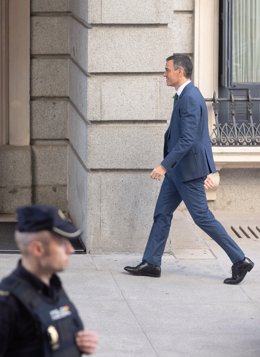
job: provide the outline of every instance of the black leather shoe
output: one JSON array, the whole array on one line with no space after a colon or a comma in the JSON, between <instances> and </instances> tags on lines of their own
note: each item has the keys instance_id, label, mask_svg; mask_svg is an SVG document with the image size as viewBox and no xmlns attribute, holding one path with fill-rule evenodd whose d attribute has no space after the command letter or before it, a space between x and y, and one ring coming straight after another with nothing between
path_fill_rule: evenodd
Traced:
<instances>
[{"instance_id":1,"label":"black leather shoe","mask_svg":"<svg viewBox=\"0 0 260 357\"><path fill-rule=\"evenodd\" d=\"M141 263L135 267L128 266L124 267L124 270L133 275L142 276L156 277L160 277L161 275L161 270L160 266L153 265L146 262L143 262Z\"/></svg>"},{"instance_id":2,"label":"black leather shoe","mask_svg":"<svg viewBox=\"0 0 260 357\"><path fill-rule=\"evenodd\" d=\"M226 284L234 284L232 285L239 284L244 279L247 273L251 271L254 266L254 264L249 258L245 257L246 258L242 261L235 263L232 267L232 277L230 278L225 279L224 282Z\"/></svg>"}]
</instances>

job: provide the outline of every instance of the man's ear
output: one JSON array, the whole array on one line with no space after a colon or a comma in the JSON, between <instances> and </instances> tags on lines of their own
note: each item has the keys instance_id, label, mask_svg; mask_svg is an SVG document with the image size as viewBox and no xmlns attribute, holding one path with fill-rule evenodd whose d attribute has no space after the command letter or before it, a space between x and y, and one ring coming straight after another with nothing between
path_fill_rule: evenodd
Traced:
<instances>
[{"instance_id":1,"label":"man's ear","mask_svg":"<svg viewBox=\"0 0 260 357\"><path fill-rule=\"evenodd\" d=\"M38 257L41 257L43 255L44 251L44 247L41 241L33 240L29 245L28 250L30 251L31 255Z\"/></svg>"},{"instance_id":2,"label":"man's ear","mask_svg":"<svg viewBox=\"0 0 260 357\"><path fill-rule=\"evenodd\" d=\"M181 67L179 67L179 72L181 77L185 77L184 69Z\"/></svg>"}]
</instances>

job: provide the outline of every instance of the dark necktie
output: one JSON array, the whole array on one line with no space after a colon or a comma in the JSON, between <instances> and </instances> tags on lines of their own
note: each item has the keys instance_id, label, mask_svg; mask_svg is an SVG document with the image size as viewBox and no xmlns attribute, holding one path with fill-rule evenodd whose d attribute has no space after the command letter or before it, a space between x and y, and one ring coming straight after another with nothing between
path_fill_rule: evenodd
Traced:
<instances>
[{"instance_id":1,"label":"dark necktie","mask_svg":"<svg viewBox=\"0 0 260 357\"><path fill-rule=\"evenodd\" d=\"M176 93L173 98L174 98L174 102L173 109L174 111L174 108L177 103L179 97L177 93ZM170 137L170 130L171 122L167 131L168 134L167 135L168 141ZM171 120L172 123L173 118L173 114Z\"/></svg>"},{"instance_id":2,"label":"dark necktie","mask_svg":"<svg viewBox=\"0 0 260 357\"><path fill-rule=\"evenodd\" d=\"M177 93L176 93L174 97L174 106L175 106L177 102L179 97Z\"/></svg>"}]
</instances>

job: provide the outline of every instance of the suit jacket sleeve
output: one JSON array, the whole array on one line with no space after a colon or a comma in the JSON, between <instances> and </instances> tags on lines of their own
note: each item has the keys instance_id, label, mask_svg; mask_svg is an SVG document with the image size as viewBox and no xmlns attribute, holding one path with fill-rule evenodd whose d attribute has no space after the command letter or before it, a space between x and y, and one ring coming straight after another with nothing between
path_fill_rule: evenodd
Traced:
<instances>
[{"instance_id":1,"label":"suit jacket sleeve","mask_svg":"<svg viewBox=\"0 0 260 357\"><path fill-rule=\"evenodd\" d=\"M176 143L161 163L163 167L167 170L172 168L178 164L181 160L190 150L196 141L198 133L201 117L201 110L199 102L192 96L185 95L180 99L181 101L179 110L181 115L177 118L174 118L174 120L179 120L180 135Z\"/></svg>"}]
</instances>

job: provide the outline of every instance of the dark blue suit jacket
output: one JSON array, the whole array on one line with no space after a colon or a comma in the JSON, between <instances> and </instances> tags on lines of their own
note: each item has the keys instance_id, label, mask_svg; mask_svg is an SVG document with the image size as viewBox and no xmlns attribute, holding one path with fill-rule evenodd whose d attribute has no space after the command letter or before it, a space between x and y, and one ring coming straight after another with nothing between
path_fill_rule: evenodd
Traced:
<instances>
[{"instance_id":1,"label":"dark blue suit jacket","mask_svg":"<svg viewBox=\"0 0 260 357\"><path fill-rule=\"evenodd\" d=\"M187 181L206 176L210 173L215 172L216 170L213 158L211 143L208 128L208 115L205 101L198 88L190 82L183 90L174 108L171 119L170 125L165 134L164 149L164 159L161 163L166 169L168 173L178 176L183 181Z\"/></svg>"}]
</instances>

